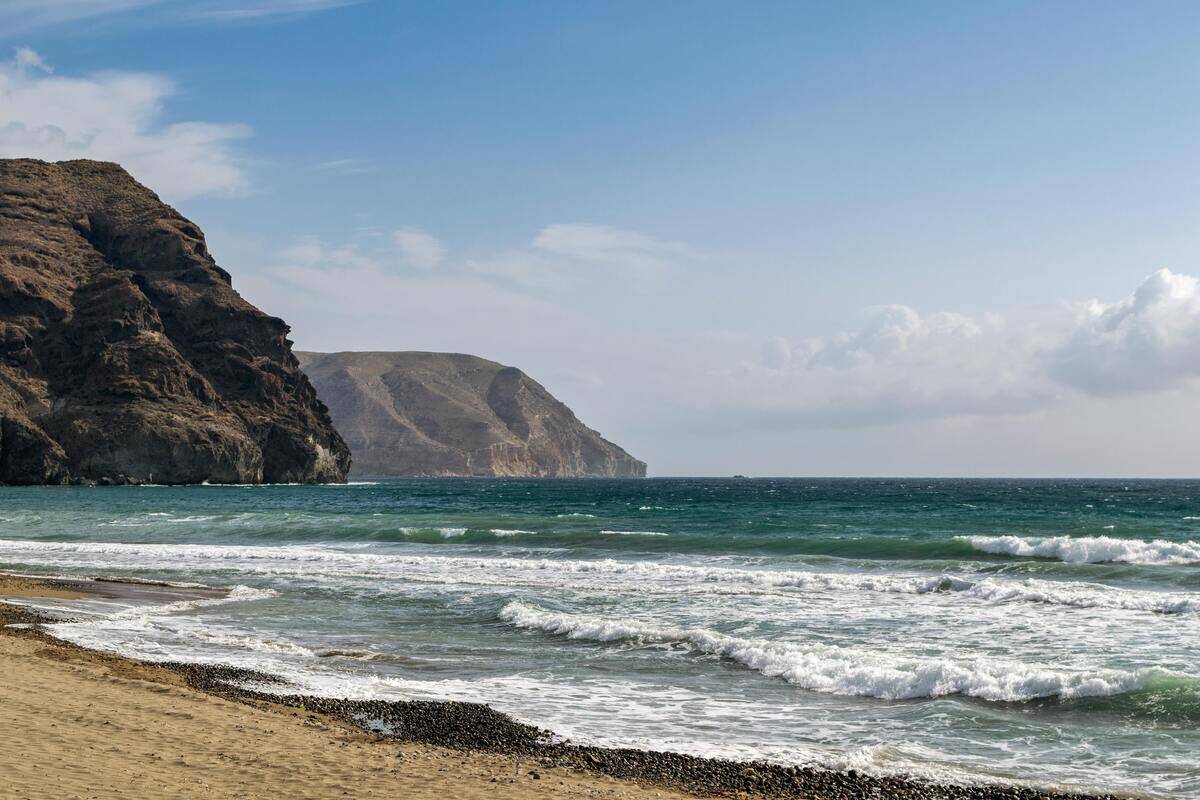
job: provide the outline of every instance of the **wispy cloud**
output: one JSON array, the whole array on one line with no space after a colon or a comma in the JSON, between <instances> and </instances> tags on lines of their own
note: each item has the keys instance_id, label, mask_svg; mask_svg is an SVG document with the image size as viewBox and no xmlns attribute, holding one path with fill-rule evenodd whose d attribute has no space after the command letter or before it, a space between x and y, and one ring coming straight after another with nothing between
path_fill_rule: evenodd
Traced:
<instances>
[{"instance_id":1,"label":"wispy cloud","mask_svg":"<svg viewBox=\"0 0 1200 800\"><path fill-rule=\"evenodd\" d=\"M643 269L660 269L676 258L696 257L694 251L682 243L663 241L638 232L605 225L581 223L552 224L539 231L530 246L539 251L580 261L602 264L621 263Z\"/></svg>"},{"instance_id":2,"label":"wispy cloud","mask_svg":"<svg viewBox=\"0 0 1200 800\"><path fill-rule=\"evenodd\" d=\"M422 269L431 269L441 264L446 255L446 247L441 241L424 231L413 228L404 228L393 232L392 239L399 251L401 259L407 264Z\"/></svg>"},{"instance_id":3,"label":"wispy cloud","mask_svg":"<svg viewBox=\"0 0 1200 800\"><path fill-rule=\"evenodd\" d=\"M700 254L683 244L658 239L641 233L612 226L584 223L557 223L542 228L525 247L511 249L494 255L474 258L466 262L467 271L504 280L531 289L563 289L589 277L615 278L631 288L640 289L655 284L687 263L701 258Z\"/></svg>"},{"instance_id":4,"label":"wispy cloud","mask_svg":"<svg viewBox=\"0 0 1200 800\"><path fill-rule=\"evenodd\" d=\"M116 72L79 76L59 75L33 50L21 47L12 61L0 64L0 157L24 157L54 160L89 158L119 162L141 180L169 198L242 190L247 184L234 144L251 133L248 127L238 124L193 121L165 124L162 109L176 91L170 79L150 73Z\"/></svg>"},{"instance_id":5,"label":"wispy cloud","mask_svg":"<svg viewBox=\"0 0 1200 800\"><path fill-rule=\"evenodd\" d=\"M17 76L23 77L32 71L50 74L53 70L37 52L27 47L18 47L11 67Z\"/></svg>"},{"instance_id":6,"label":"wispy cloud","mask_svg":"<svg viewBox=\"0 0 1200 800\"><path fill-rule=\"evenodd\" d=\"M0 4L0 38L10 38L26 34L32 31L61 24L126 13L162 4L163 0L7 0Z\"/></svg>"},{"instance_id":7,"label":"wispy cloud","mask_svg":"<svg viewBox=\"0 0 1200 800\"><path fill-rule=\"evenodd\" d=\"M341 176L352 176L372 173L376 169L374 164L371 160L363 158L344 158L316 163L311 169L327 174Z\"/></svg>"},{"instance_id":8,"label":"wispy cloud","mask_svg":"<svg viewBox=\"0 0 1200 800\"><path fill-rule=\"evenodd\" d=\"M198 5L187 13L188 17L199 20L226 21L232 22L260 20L273 17L291 16L318 12L358 4L364 0L256 0L232 0L232 2L212 2Z\"/></svg>"},{"instance_id":9,"label":"wispy cloud","mask_svg":"<svg viewBox=\"0 0 1200 800\"><path fill-rule=\"evenodd\" d=\"M229 23L263 21L331 10L360 3L367 0L4 0L0 5L0 39L25 35L38 30L80 21L108 18L118 21L123 17L140 25L203 23Z\"/></svg>"}]
</instances>

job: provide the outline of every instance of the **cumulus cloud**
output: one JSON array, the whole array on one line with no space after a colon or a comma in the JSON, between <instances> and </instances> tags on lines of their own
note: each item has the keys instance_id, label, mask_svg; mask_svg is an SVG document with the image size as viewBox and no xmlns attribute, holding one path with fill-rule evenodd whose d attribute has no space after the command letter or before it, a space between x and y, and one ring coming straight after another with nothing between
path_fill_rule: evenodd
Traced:
<instances>
[{"instance_id":1,"label":"cumulus cloud","mask_svg":"<svg viewBox=\"0 0 1200 800\"><path fill-rule=\"evenodd\" d=\"M1099 399L1185 388L1200 378L1200 279L1163 269L1149 276L1125 300L1019 309L976 317L948 312L922 313L900 304L866 309L858 326L832 336L794 339L780 336L742 342L740 360L707 371L708 389L690 388L706 398L694 420L696 424L768 429L891 424L904 421L974 416L1018 415L1057 407L1090 397Z\"/></svg>"},{"instance_id":2,"label":"cumulus cloud","mask_svg":"<svg viewBox=\"0 0 1200 800\"><path fill-rule=\"evenodd\" d=\"M729 345L725 365L706 369L707 399L696 418L697 424L742 428L781 429L823 426L858 426L954 416L1023 413L1049 405L1061 391L1038 370L1033 354L1038 352L1047 328L1016 325L998 315L976 318L946 312L923 315L907 306L891 305L866 309L857 327L832 336L795 339L779 336Z\"/></svg>"},{"instance_id":3,"label":"cumulus cloud","mask_svg":"<svg viewBox=\"0 0 1200 800\"><path fill-rule=\"evenodd\" d=\"M1176 388L1200 376L1200 281L1195 277L1161 269L1150 276L1127 298L1111 304L1094 301L1078 306L1073 333L1049 355L1049 367L1054 376L1065 383L1092 394L1108 396Z\"/></svg>"},{"instance_id":4,"label":"cumulus cloud","mask_svg":"<svg viewBox=\"0 0 1200 800\"><path fill-rule=\"evenodd\" d=\"M141 181L170 198L241 190L246 184L234 143L250 134L245 125L192 121L165 124L163 106L176 91L172 83L162 76L144 73L110 72L77 77L56 75L36 52L22 47L11 62L0 64L0 157L27 157L54 160L88 158L120 162Z\"/></svg>"}]
</instances>

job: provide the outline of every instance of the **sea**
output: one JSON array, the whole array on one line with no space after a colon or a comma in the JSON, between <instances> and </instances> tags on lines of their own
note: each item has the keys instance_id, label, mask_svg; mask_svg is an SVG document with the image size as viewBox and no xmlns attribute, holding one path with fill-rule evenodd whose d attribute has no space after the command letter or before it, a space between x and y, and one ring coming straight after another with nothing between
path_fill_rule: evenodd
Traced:
<instances>
[{"instance_id":1,"label":"sea","mask_svg":"<svg viewBox=\"0 0 1200 800\"><path fill-rule=\"evenodd\" d=\"M0 488L0 569L38 575L109 576L226 588L228 595L157 603L136 592L124 599L46 602L71 618L49 629L64 640L144 659L225 663L277 674L291 683L282 690L351 698L448 699L481 702L578 742L907 775L954 782L1015 782L1154 797L1200 797L1200 482L1130 480L737 479L608 480L360 480L345 485Z\"/></svg>"}]
</instances>

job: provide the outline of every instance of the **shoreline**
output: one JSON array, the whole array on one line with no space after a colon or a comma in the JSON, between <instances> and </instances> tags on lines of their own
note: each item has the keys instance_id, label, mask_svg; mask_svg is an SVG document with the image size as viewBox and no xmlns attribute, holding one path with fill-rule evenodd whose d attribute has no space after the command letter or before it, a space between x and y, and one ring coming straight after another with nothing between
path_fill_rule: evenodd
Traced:
<instances>
[{"instance_id":1,"label":"shoreline","mask_svg":"<svg viewBox=\"0 0 1200 800\"><path fill-rule=\"evenodd\" d=\"M347 700L268 692L246 686L283 683L273 675L221 665L144 661L82 647L53 637L39 627L63 619L0 600L0 633L4 638L31 641L50 651L41 655L60 661L80 660L119 673L134 673L144 680L173 684L185 690L262 712L304 718L295 725L311 725L313 720L353 732L375 746L386 744L423 748L440 757L490 763L497 758L538 781L547 770L560 780L579 782L581 789L607 790L609 796L646 796L647 790L699 797L857 798L874 797L955 800L1117 800L1121 795L1079 793L1003 783L941 784L916 778L879 776L855 771L715 759L662 751L580 745L556 738L551 732L518 721L483 704L452 701ZM122 584L122 580L50 578L0 573L0 597L83 599L105 595L98 583ZM524 783L516 796L562 796L563 786ZM501 797L493 775L486 796ZM341 746L331 741L329 756L341 756ZM45 713L53 715L53 700L48 700ZM0 664L9 660L8 652L0 653ZM133 586L155 585L133 581Z\"/></svg>"}]
</instances>

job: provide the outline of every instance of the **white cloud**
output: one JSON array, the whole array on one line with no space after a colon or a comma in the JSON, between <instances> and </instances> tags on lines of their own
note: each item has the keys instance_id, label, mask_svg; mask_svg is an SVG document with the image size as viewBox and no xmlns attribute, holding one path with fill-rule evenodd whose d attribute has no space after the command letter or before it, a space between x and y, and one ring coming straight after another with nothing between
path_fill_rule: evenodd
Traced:
<instances>
[{"instance_id":1,"label":"white cloud","mask_svg":"<svg viewBox=\"0 0 1200 800\"><path fill-rule=\"evenodd\" d=\"M604 265L617 265L645 269L661 269L676 258L690 257L694 255L690 249L679 243L661 241L640 233L603 225L574 223L549 225L538 232L531 244L534 249L571 260Z\"/></svg>"},{"instance_id":2,"label":"white cloud","mask_svg":"<svg viewBox=\"0 0 1200 800\"><path fill-rule=\"evenodd\" d=\"M5 0L0 6L0 38L22 35L30 31L59 24L123 13L159 4L162 0Z\"/></svg>"},{"instance_id":3,"label":"white cloud","mask_svg":"<svg viewBox=\"0 0 1200 800\"><path fill-rule=\"evenodd\" d=\"M176 90L169 79L148 73L112 72L76 77L49 74L49 68L36 53L23 47L12 62L0 65L0 157L28 157L54 161L81 158L116 161L151 188L171 199L216 192L230 192L245 188L246 182L233 143L249 135L249 129L244 125L202 122L163 123L163 106Z\"/></svg>"},{"instance_id":4,"label":"white cloud","mask_svg":"<svg viewBox=\"0 0 1200 800\"><path fill-rule=\"evenodd\" d=\"M357 4L363 0L214 0L207 3L197 3L186 15L191 18L230 22L258 20L274 17L305 14L334 9Z\"/></svg>"},{"instance_id":5,"label":"white cloud","mask_svg":"<svg viewBox=\"0 0 1200 800\"><path fill-rule=\"evenodd\" d=\"M733 346L704 373L709 386L692 386L689 391L702 398L694 424L770 429L876 425L912 420L1025 414L1080 402L1086 397L1105 398L1186 388L1200 378L1200 279L1162 269L1146 278L1126 300L1020 309L974 318L948 311L923 315L909 307L897 305L868 308L859 327L827 338L749 340Z\"/></svg>"},{"instance_id":6,"label":"white cloud","mask_svg":"<svg viewBox=\"0 0 1200 800\"><path fill-rule=\"evenodd\" d=\"M903 305L868 308L859 327L833 336L804 338L731 336L722 341L691 344L700 357L682 353L665 364L668 382L685 381L692 411L676 415L681 424L708 428L776 430L821 427L853 427L968 415L1021 414L1050 405L1062 391L1039 370L1035 357L1048 330L1044 324L1027 327L996 316L974 319L954 313L921 314Z\"/></svg>"},{"instance_id":7,"label":"white cloud","mask_svg":"<svg viewBox=\"0 0 1200 800\"><path fill-rule=\"evenodd\" d=\"M362 158L342 158L318 163L312 166L316 171L339 176L351 176L373 173L376 169L370 160Z\"/></svg>"},{"instance_id":8,"label":"white cloud","mask_svg":"<svg viewBox=\"0 0 1200 800\"><path fill-rule=\"evenodd\" d=\"M315 236L305 236L281 252L282 267L286 269L305 268L321 268L331 271L345 269L373 271L383 271L385 266L382 262L352 245L329 246Z\"/></svg>"},{"instance_id":9,"label":"white cloud","mask_svg":"<svg viewBox=\"0 0 1200 800\"><path fill-rule=\"evenodd\" d=\"M923 317L916 311L904 305L886 305L866 309L866 321L862 328L852 333L842 333L829 342L817 345L806 357L811 365L838 368L881 364L903 360L934 348L939 349L946 356L953 347L972 344L983 335L984 329L979 323L963 315L947 312L936 313Z\"/></svg>"},{"instance_id":10,"label":"white cloud","mask_svg":"<svg viewBox=\"0 0 1200 800\"><path fill-rule=\"evenodd\" d=\"M394 249L366 251L351 245L332 246L308 236L280 252L265 271L235 271L235 286L254 304L292 323L298 347L312 349L365 349L386 350L425 349L470 352L504 361L544 340L546 330L581 336L573 316L561 308L470 275L398 269Z\"/></svg>"},{"instance_id":11,"label":"white cloud","mask_svg":"<svg viewBox=\"0 0 1200 800\"><path fill-rule=\"evenodd\" d=\"M52 73L53 69L47 64L37 52L27 47L19 47L16 51L13 67L16 74L23 77L31 71L40 71L44 73Z\"/></svg>"},{"instance_id":12,"label":"white cloud","mask_svg":"<svg viewBox=\"0 0 1200 800\"><path fill-rule=\"evenodd\" d=\"M207 23L264 21L277 18L319 12L356 4L364 0L3 0L0 4L0 39L23 35L36 30L74 22L125 15L132 22L135 18L138 25L156 24Z\"/></svg>"},{"instance_id":13,"label":"white cloud","mask_svg":"<svg viewBox=\"0 0 1200 800\"><path fill-rule=\"evenodd\" d=\"M1050 354L1050 369L1057 378L1085 392L1105 396L1176 388L1200 375L1200 282L1195 277L1162 269L1147 277L1128 298L1110 304L1094 301L1079 306L1074 333Z\"/></svg>"},{"instance_id":14,"label":"white cloud","mask_svg":"<svg viewBox=\"0 0 1200 800\"><path fill-rule=\"evenodd\" d=\"M467 261L466 268L473 273L504 280L525 288L561 290L585 279L601 279L639 290L654 286L686 263L700 258L699 254L682 244L660 240L640 233L611 226L579 223L563 224L547 225L537 233L527 246Z\"/></svg>"},{"instance_id":15,"label":"white cloud","mask_svg":"<svg viewBox=\"0 0 1200 800\"><path fill-rule=\"evenodd\" d=\"M428 233L415 228L403 228L393 232L392 239L394 243L399 250L401 259L405 264L421 269L431 269L441 264L446 254L446 249L443 243Z\"/></svg>"},{"instance_id":16,"label":"white cloud","mask_svg":"<svg viewBox=\"0 0 1200 800\"><path fill-rule=\"evenodd\" d=\"M464 263L466 271L484 278L493 279L525 289L562 291L568 287L576 276L569 273L561 260L553 260L527 250L517 249L493 255L467 259Z\"/></svg>"},{"instance_id":17,"label":"white cloud","mask_svg":"<svg viewBox=\"0 0 1200 800\"><path fill-rule=\"evenodd\" d=\"M316 236L303 237L281 251L278 257L284 267L300 266L333 270L346 268L379 272L403 272L406 266L424 271L437 266L444 259L445 246L433 236L413 228L402 228L391 233L393 248L379 247L365 249L356 244L329 245Z\"/></svg>"},{"instance_id":18,"label":"white cloud","mask_svg":"<svg viewBox=\"0 0 1200 800\"><path fill-rule=\"evenodd\" d=\"M1137 409L1177 409L1194 402L1193 378L1200 378L1200 280L1167 272L1152 274L1125 300L1076 306L1061 302L976 315L921 311L901 304L867 308L839 333L806 337L801 326L777 337L705 329L704 321L669 332L658 320L614 325L603 304L587 303L596 285L577 283L553 300L445 257L436 272L406 268L395 246L336 246L305 238L272 259L254 256L249 263L275 263L263 273L234 272L237 285L251 300L293 324L298 345L311 349L423 349L471 352L523 368L560 397L586 422L651 462L656 474L768 470L773 474L881 474L1148 473L1179 470L1189 463L1184 445L1162 456L1173 420L1138 414ZM1110 427L1124 457L1095 455L1095 428ZM540 252L552 274L562 275L554 257ZM531 244L519 249L524 255L540 251Z\"/></svg>"},{"instance_id":19,"label":"white cloud","mask_svg":"<svg viewBox=\"0 0 1200 800\"><path fill-rule=\"evenodd\" d=\"M396 248L333 247L308 238L287 249L270 277L278 294L324 330L335 329L339 347L489 348L491 355L521 365L538 365L550 375L566 376L586 371L593 381L571 383L581 392L597 391L593 400L609 417L691 432L806 431L1050 413L1115 394L1129 395L1179 387L1200 375L1200 280L1163 271L1150 276L1124 301L1073 306L1058 303L972 316L947 311L923 313L902 304L869 307L843 332L822 336L768 336L709 331L700 325L668 335L613 327L601 308L594 317L583 311L593 286L566 281L561 259L595 264L628 249L661 250L657 240L611 229L547 226L527 247L464 263L446 260L444 244L420 231L404 228L393 237ZM394 314L403 344L380 340L379 315ZM355 316L330 326L327 309L334 294ZM544 287L554 280L569 291L546 303L526 287ZM413 270L440 264L436 280ZM509 280L523 269L523 280Z\"/></svg>"}]
</instances>

